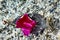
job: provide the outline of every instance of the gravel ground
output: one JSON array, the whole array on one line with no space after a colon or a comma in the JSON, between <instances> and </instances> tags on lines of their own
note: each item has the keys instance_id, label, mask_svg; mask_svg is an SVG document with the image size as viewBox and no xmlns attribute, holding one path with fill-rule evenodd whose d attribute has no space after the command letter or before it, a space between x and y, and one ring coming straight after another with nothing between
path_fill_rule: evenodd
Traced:
<instances>
[{"instance_id":1,"label":"gravel ground","mask_svg":"<svg viewBox=\"0 0 60 40\"><path fill-rule=\"evenodd\" d=\"M0 0L0 40L60 40L60 0ZM30 35L31 36L24 36L20 28L16 28L16 25L14 23L15 21L14 20L20 16L24 14L24 13L33 14L37 13L38 14L40 15L34 15L38 18L36 20L40 22L36 27L36 29L34 29ZM41 22L41 26L40 24ZM42 31L41 29L42 27ZM41 18L41 16L42 16L42 17ZM39 28L40 28L40 29L39 30Z\"/></svg>"}]
</instances>

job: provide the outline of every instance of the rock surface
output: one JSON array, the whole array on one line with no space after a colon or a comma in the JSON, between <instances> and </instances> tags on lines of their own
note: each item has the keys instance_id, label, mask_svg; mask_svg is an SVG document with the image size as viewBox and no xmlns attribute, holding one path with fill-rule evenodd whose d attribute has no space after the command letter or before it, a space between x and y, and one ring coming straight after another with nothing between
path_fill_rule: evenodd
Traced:
<instances>
[{"instance_id":1,"label":"rock surface","mask_svg":"<svg viewBox=\"0 0 60 40\"><path fill-rule=\"evenodd\" d=\"M60 0L0 0L0 40L60 40ZM37 21L37 24L35 29L34 27L32 34L31 32L30 36L27 37L23 35L22 31L20 30L22 29L16 28L15 22L20 16L24 14L24 13L33 14L29 16L31 17L31 18Z\"/></svg>"}]
</instances>

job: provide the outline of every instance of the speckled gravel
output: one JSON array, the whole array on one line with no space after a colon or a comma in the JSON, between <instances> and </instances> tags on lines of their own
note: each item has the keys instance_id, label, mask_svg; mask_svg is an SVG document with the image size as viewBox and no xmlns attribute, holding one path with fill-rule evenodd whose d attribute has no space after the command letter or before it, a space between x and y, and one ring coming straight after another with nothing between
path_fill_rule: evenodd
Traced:
<instances>
[{"instance_id":1,"label":"speckled gravel","mask_svg":"<svg viewBox=\"0 0 60 40\"><path fill-rule=\"evenodd\" d=\"M60 40L60 0L0 0L0 40ZM30 34L30 36L27 37L27 36L24 36L20 28L16 28L16 25L14 24L15 21L14 20L20 16L27 12L28 14L33 14L36 13L43 17L42 18L40 18L37 16L38 18L36 20L38 20L41 23L41 25L40 24L36 26L37 28L33 30L33 32ZM40 29L45 28L43 30L40 30ZM40 31L37 31L37 29ZM39 27L40 29L38 29ZM40 19L41 19L41 20ZM34 33L35 32L35 33Z\"/></svg>"}]
</instances>

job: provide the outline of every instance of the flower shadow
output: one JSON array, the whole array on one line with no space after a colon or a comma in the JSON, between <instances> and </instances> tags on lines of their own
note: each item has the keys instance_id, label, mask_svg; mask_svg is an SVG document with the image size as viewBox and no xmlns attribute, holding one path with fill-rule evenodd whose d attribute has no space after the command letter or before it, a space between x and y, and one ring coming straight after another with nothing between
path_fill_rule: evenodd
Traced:
<instances>
[{"instance_id":1,"label":"flower shadow","mask_svg":"<svg viewBox=\"0 0 60 40\"><path fill-rule=\"evenodd\" d=\"M32 33L33 34L36 36L39 36L37 35L42 34L46 26L45 24L45 20L44 20L42 15L41 17L41 15L37 13L34 13L29 15L32 17L30 18L36 21L36 26L33 28ZM31 15L32 15L33 16L31 16Z\"/></svg>"}]
</instances>

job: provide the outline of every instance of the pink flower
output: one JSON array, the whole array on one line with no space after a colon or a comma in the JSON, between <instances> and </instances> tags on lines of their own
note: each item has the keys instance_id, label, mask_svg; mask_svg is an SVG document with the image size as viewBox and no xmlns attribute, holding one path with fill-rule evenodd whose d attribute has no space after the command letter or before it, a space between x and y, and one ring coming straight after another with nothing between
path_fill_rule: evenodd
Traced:
<instances>
[{"instance_id":1,"label":"pink flower","mask_svg":"<svg viewBox=\"0 0 60 40\"><path fill-rule=\"evenodd\" d=\"M33 20L27 15L29 14L25 14L19 18L16 22L16 28L21 28L22 32L23 30L24 35L28 36L31 32L34 27L35 27L36 23L37 22Z\"/></svg>"}]
</instances>

